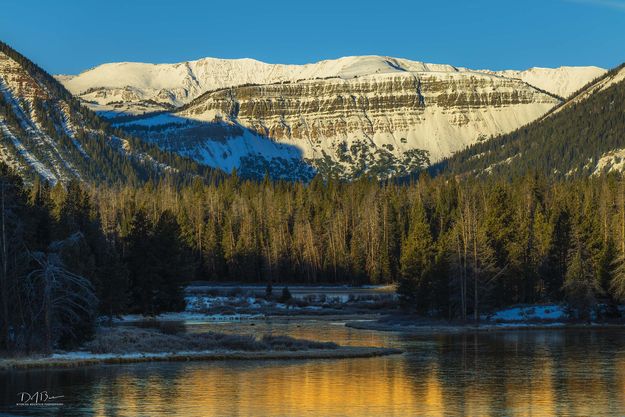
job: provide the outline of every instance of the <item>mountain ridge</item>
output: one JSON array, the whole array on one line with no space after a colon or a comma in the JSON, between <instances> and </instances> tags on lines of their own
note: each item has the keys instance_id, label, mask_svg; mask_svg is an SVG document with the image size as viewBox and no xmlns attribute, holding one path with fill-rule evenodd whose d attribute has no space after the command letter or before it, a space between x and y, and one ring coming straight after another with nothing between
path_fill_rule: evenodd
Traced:
<instances>
[{"instance_id":1,"label":"mountain ridge","mask_svg":"<svg viewBox=\"0 0 625 417\"><path fill-rule=\"evenodd\" d=\"M58 79L65 84L72 93L84 99L94 110L104 112L122 112L136 114L158 110L167 110L187 103L207 91L247 84L267 84L276 82L323 78L350 78L375 74L399 72L466 72L485 73L511 78L520 78L527 82L527 74L539 69L541 73L564 73L568 71L584 73L571 75L574 80L567 80L567 74L561 74L557 82L579 87L606 70L596 67L562 67L554 69L534 68L523 71L502 71L474 70L447 64L437 64L379 55L350 56L304 64L271 64L250 58L224 59L209 57L175 63L158 64L128 61L101 64L75 75L58 75ZM528 83L563 98L562 88L552 88L544 83Z\"/></svg>"},{"instance_id":2,"label":"mountain ridge","mask_svg":"<svg viewBox=\"0 0 625 417\"><path fill-rule=\"evenodd\" d=\"M351 180L366 175L382 179L410 174L476 143L490 143L486 139L510 132L566 107L558 95L531 85L525 79L528 71L500 73L473 70L444 64L431 64L383 56L355 56L305 65L266 64L252 59L226 60L207 58L176 64L127 64L141 68L134 76L144 84L124 87L126 103L131 105L142 87L162 87L164 82L174 82L167 71L172 68L192 75L190 85L217 83L217 88L192 97L188 89L182 101L172 101L166 109L137 116L129 115L114 119L114 128L83 107L58 80L70 83L77 77L52 77L13 50L16 60L3 53L0 68L1 103L5 116L1 119L2 157L20 169L37 173L53 181L84 177L92 180L119 181L127 174L136 179L179 172L185 175L216 168L227 171L237 169L243 176L262 177L268 172L275 179L309 180L317 174ZM546 73L557 87L571 88L562 66L557 70L537 69L529 71L533 75ZM190 71L193 62L211 73L210 62L231 66L202 82ZM241 63L265 70L242 74L233 71ZM570 79L577 82L599 70L572 69L581 72ZM146 66L159 73L165 68L165 74L155 79L142 71ZM125 84L127 80L112 78L107 81L113 86ZM84 94L97 94L98 88L89 86ZM106 168L100 158L105 158L113 168ZM181 96L173 95L167 99L178 100ZM94 73L100 66L82 73Z\"/></svg>"},{"instance_id":3,"label":"mountain ridge","mask_svg":"<svg viewBox=\"0 0 625 417\"><path fill-rule=\"evenodd\" d=\"M281 179L310 179L315 173L347 179L368 175L383 178L410 173L450 155L478 141L509 132L542 116L562 101L561 94L604 71L596 67L545 69L506 73L471 69L445 64L434 64L385 56L370 55L346 57L301 65L268 64L257 60L205 58L173 64L153 64L128 62L103 64L73 77L65 76L58 78L86 104L128 132L169 151L189 157L200 163L228 171L234 168L253 176L271 169ZM531 84L527 74L544 79L539 88Z\"/></svg>"},{"instance_id":4,"label":"mountain ridge","mask_svg":"<svg viewBox=\"0 0 625 417\"><path fill-rule=\"evenodd\" d=\"M180 156L166 153L153 146L127 136L124 132L112 128L95 114L85 107L60 83L37 65L5 43L0 42L0 135L3 139L0 143L1 159L29 180L38 175L52 183L69 181L75 179L91 182L122 183L138 183L154 178L160 178L170 175L179 177L208 174L210 170Z\"/></svg>"},{"instance_id":5,"label":"mountain ridge","mask_svg":"<svg viewBox=\"0 0 625 417\"><path fill-rule=\"evenodd\" d=\"M300 159L323 175L349 179L364 175L386 178L411 172L451 154L475 142L508 131L535 120L561 101L555 96L532 87L521 80L474 72L452 70L448 72L414 73L403 71L369 74L353 78L308 79L267 84L248 84L209 91L173 111L127 119L114 119L127 131L172 152L179 152L209 166L233 168L232 158L253 158L263 167L276 158L295 162L298 156L290 152L274 152L278 145L285 145L301 155ZM223 123L243 128L272 150L271 155L263 154L257 145L241 154L228 145L243 137L236 132L223 136ZM298 173L285 173L283 178L298 177ZM212 127L218 127L219 134L212 134ZM234 162L238 168L245 164Z\"/></svg>"},{"instance_id":6,"label":"mountain ridge","mask_svg":"<svg viewBox=\"0 0 625 417\"><path fill-rule=\"evenodd\" d=\"M567 100L536 121L508 134L497 137L486 143L478 143L431 167L429 171L435 174L445 172L456 175L475 175L518 176L530 170L540 171L543 175L560 177L581 176L592 176L614 171L621 172L625 170L625 139L622 133L625 129L625 64L621 64L577 91Z\"/></svg>"}]
</instances>

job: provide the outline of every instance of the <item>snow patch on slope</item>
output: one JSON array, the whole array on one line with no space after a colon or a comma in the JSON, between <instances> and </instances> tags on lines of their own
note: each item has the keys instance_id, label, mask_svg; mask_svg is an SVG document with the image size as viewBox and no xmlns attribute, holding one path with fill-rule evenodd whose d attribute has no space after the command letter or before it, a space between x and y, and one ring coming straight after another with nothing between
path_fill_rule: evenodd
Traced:
<instances>
[{"instance_id":1,"label":"snow patch on slope","mask_svg":"<svg viewBox=\"0 0 625 417\"><path fill-rule=\"evenodd\" d=\"M3 136L10 139L18 152L24 159L39 175L52 184L55 184L58 180L56 176L39 161L36 157L31 154L15 135L12 134L4 122L0 120L0 130L3 134Z\"/></svg>"},{"instance_id":2,"label":"snow patch on slope","mask_svg":"<svg viewBox=\"0 0 625 417\"><path fill-rule=\"evenodd\" d=\"M617 149L604 153L599 159L592 174L594 176L596 176L604 173L616 171L617 172L621 172L625 171L625 148L620 148L622 149Z\"/></svg>"},{"instance_id":3,"label":"snow patch on slope","mask_svg":"<svg viewBox=\"0 0 625 417\"><path fill-rule=\"evenodd\" d=\"M69 116L69 106L64 102L60 105L62 112L61 126L66 135L69 137L74 145L78 150L86 159L90 159L90 157L76 138L76 132L75 127Z\"/></svg>"}]
</instances>

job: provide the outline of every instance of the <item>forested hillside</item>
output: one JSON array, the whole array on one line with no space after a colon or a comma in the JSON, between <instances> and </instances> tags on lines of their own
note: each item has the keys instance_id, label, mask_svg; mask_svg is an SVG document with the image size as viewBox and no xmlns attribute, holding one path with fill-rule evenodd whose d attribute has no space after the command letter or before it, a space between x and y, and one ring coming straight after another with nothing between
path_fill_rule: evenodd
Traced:
<instances>
[{"instance_id":1,"label":"forested hillside","mask_svg":"<svg viewBox=\"0 0 625 417\"><path fill-rule=\"evenodd\" d=\"M622 170L625 153L625 84L625 66L620 66L578 92L568 101L537 122L532 123L512 133L479 143L431 168L431 173L450 172L456 174L468 174L502 176L509 177L523 175L530 170L536 170L545 175L560 177L585 176L616 170Z\"/></svg>"},{"instance_id":2,"label":"forested hillside","mask_svg":"<svg viewBox=\"0 0 625 417\"><path fill-rule=\"evenodd\" d=\"M174 154L160 151L157 147L133 138L118 129L114 129L94 113L83 106L57 81L34 63L0 41L0 159L11 166L24 177L31 181L37 176L53 183L57 181L69 182L72 178L93 183L124 183L138 185L148 180L171 176L183 181L197 175L205 177L212 175L213 170Z\"/></svg>"}]
</instances>

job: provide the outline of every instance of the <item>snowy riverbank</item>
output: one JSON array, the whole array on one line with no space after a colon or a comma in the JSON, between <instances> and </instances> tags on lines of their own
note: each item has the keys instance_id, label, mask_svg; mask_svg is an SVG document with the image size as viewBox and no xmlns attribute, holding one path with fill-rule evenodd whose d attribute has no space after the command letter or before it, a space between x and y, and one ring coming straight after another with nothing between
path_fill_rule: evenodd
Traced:
<instances>
[{"instance_id":1,"label":"snowy riverbank","mask_svg":"<svg viewBox=\"0 0 625 417\"><path fill-rule=\"evenodd\" d=\"M396 297L392 286L363 287L331 286L294 286L291 298L285 299L280 295L284 287L276 287L275 292L279 295L267 297L264 286L231 286L204 287L195 285L187 287L185 299L186 307L184 311L163 313L153 317L131 314L112 319L116 323L131 323L150 321L169 322L173 321L188 322L229 322L263 320L271 316L330 316L389 313L397 308ZM101 322L106 323L108 318L102 317Z\"/></svg>"},{"instance_id":2,"label":"snowy riverbank","mask_svg":"<svg viewBox=\"0 0 625 417\"><path fill-rule=\"evenodd\" d=\"M384 316L376 320L347 321L346 326L357 329L383 331L396 331L414 333L453 333L483 331L520 330L572 329L603 328L625 328L625 323L621 321L593 321L589 323L572 319L564 305L554 304L546 304L542 305L523 305L513 306L488 314L480 316L480 322L476 323L472 321L462 322L402 315L401 314ZM594 313L591 318L597 319Z\"/></svg>"}]
</instances>

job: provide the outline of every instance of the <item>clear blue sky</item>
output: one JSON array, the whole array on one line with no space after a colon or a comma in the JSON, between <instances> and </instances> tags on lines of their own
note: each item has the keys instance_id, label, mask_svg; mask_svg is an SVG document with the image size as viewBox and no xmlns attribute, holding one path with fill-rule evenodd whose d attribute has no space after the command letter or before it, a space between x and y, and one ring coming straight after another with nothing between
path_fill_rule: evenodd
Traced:
<instances>
[{"instance_id":1,"label":"clear blue sky","mask_svg":"<svg viewBox=\"0 0 625 417\"><path fill-rule=\"evenodd\" d=\"M175 62L208 56L226 58L250 57L273 63L304 63L350 55L379 54L437 63L446 63L473 68L524 69L532 66L593 65L613 67L625 60L625 0L525 0L403 1L381 0L376 1L304 0L283 1L117 0L2 0L0 4L0 39L8 43L52 73L76 73L102 63L116 61Z\"/></svg>"}]
</instances>

